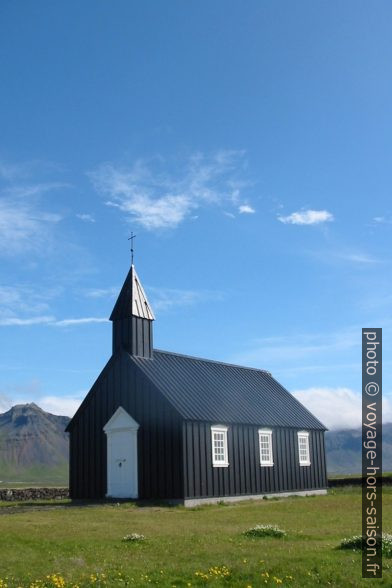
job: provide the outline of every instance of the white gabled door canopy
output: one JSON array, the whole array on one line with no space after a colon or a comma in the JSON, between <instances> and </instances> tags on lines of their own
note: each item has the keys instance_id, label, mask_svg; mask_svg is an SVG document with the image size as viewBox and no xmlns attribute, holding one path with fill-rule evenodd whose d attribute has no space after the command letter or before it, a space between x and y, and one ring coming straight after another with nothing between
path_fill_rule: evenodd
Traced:
<instances>
[{"instance_id":1,"label":"white gabled door canopy","mask_svg":"<svg viewBox=\"0 0 392 588\"><path fill-rule=\"evenodd\" d=\"M124 430L139 430L139 425L129 414L124 408L120 406L115 412L109 420L103 427L104 432L107 434L113 431Z\"/></svg>"}]
</instances>

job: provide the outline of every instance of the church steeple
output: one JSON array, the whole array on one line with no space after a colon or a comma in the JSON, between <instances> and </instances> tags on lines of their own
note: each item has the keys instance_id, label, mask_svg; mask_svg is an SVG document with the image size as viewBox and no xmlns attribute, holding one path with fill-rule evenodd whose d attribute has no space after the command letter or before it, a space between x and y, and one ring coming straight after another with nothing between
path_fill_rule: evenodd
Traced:
<instances>
[{"instance_id":1,"label":"church steeple","mask_svg":"<svg viewBox=\"0 0 392 588\"><path fill-rule=\"evenodd\" d=\"M113 354L122 349L128 351L131 355L135 355L141 357L152 358L153 354L153 337L152 322L155 318L141 283L137 275L134 265L132 264L119 295L110 317L113 324Z\"/></svg>"}]
</instances>

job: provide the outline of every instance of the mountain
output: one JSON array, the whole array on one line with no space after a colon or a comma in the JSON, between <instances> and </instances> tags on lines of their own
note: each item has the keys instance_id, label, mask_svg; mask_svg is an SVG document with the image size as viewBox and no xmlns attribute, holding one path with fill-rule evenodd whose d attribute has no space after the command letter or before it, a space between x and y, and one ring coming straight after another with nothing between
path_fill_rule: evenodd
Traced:
<instances>
[{"instance_id":1,"label":"mountain","mask_svg":"<svg viewBox=\"0 0 392 588\"><path fill-rule=\"evenodd\" d=\"M351 473L361 473L362 469L361 441L362 437L361 428L352 430L328 431L326 435L327 468L329 474L334 473L350 474ZM383 424L383 471L392 471L392 423Z\"/></svg>"},{"instance_id":2,"label":"mountain","mask_svg":"<svg viewBox=\"0 0 392 588\"><path fill-rule=\"evenodd\" d=\"M64 431L71 418L63 416L57 416L46 412L33 403L13 406L10 410L0 415L0 486L20 482L39 485L44 484L68 485L68 475L69 443L68 435ZM340 474L361 473L361 428L352 430L328 431L326 437L327 469L329 474ZM383 471L392 471L392 423L383 424Z\"/></svg>"},{"instance_id":3,"label":"mountain","mask_svg":"<svg viewBox=\"0 0 392 588\"><path fill-rule=\"evenodd\" d=\"M63 416L57 416L46 412L33 403L29 404L17 405L0 415L0 479L3 484L22 482L33 484L51 484L68 485L68 459L69 445L68 434L64 432L70 418Z\"/></svg>"}]
</instances>

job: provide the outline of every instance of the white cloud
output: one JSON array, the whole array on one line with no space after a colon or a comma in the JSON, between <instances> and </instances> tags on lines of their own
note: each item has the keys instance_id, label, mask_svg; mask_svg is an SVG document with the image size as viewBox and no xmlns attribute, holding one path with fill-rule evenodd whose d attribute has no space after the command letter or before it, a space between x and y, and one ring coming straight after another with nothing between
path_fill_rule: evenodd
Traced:
<instances>
[{"instance_id":1,"label":"white cloud","mask_svg":"<svg viewBox=\"0 0 392 588\"><path fill-rule=\"evenodd\" d=\"M243 151L219 151L209 157L199 153L194 155L180 165L178 163L168 171L172 162L159 158L150 161L138 160L129 169L119 168L111 164L104 165L89 175L96 189L102 194L109 197L106 204L117 208L125 213L127 220L138 223L148 230L175 228L186 219L194 215L195 210L203 206L220 205L229 203L239 205L241 184L235 178L242 166Z\"/></svg>"},{"instance_id":2,"label":"white cloud","mask_svg":"<svg viewBox=\"0 0 392 588\"><path fill-rule=\"evenodd\" d=\"M119 208L123 212L127 213L146 229L151 230L163 228L174 228L180 224L196 205L190 198L185 195L167 195L155 200L151 198L146 194L139 194L133 196L128 202L124 199L122 203L107 201L107 205Z\"/></svg>"},{"instance_id":3,"label":"white cloud","mask_svg":"<svg viewBox=\"0 0 392 588\"><path fill-rule=\"evenodd\" d=\"M59 285L54 287L41 284L37 287L27 286L23 284L11 286L6 285L0 286L0 320L14 319L40 319L40 321L47 321L50 313L49 302L63 291Z\"/></svg>"},{"instance_id":4,"label":"white cloud","mask_svg":"<svg viewBox=\"0 0 392 588\"><path fill-rule=\"evenodd\" d=\"M25 166L18 164L13 164L2 161L0 161L0 178L8 181L12 181L25 176Z\"/></svg>"},{"instance_id":5,"label":"white cloud","mask_svg":"<svg viewBox=\"0 0 392 588\"><path fill-rule=\"evenodd\" d=\"M7 327L19 327L45 325L63 327L93 323L102 323L107 321L107 318L97 317L86 317L58 319L51 312L48 303L62 292L62 287L48 287L41 284L40 287L34 288L25 285L9 286L0 286L0 326ZM99 293L93 291L91 295L99 296Z\"/></svg>"},{"instance_id":6,"label":"white cloud","mask_svg":"<svg viewBox=\"0 0 392 588\"><path fill-rule=\"evenodd\" d=\"M57 182L33 182L29 183L19 183L9 184L3 187L2 191L5 197L26 201L30 200L32 204L34 201L33 197L41 196L47 192L55 190L69 187L69 184Z\"/></svg>"},{"instance_id":7,"label":"white cloud","mask_svg":"<svg viewBox=\"0 0 392 588\"><path fill-rule=\"evenodd\" d=\"M95 219L92 215L84 213L85 214L79 213L81 214L76 214L76 217L85 222L95 223Z\"/></svg>"},{"instance_id":8,"label":"white cloud","mask_svg":"<svg viewBox=\"0 0 392 588\"><path fill-rule=\"evenodd\" d=\"M44 396L34 401L41 408L46 411L56 415L62 415L72 417L80 405L85 395L84 393L80 396Z\"/></svg>"},{"instance_id":9,"label":"white cloud","mask_svg":"<svg viewBox=\"0 0 392 588\"><path fill-rule=\"evenodd\" d=\"M310 210L298 211L293 213L287 216L278 216L279 221L285 224L308 225L319 224L325 222L334 220L333 214L325 210L312 210L308 209Z\"/></svg>"},{"instance_id":10,"label":"white cloud","mask_svg":"<svg viewBox=\"0 0 392 588\"><path fill-rule=\"evenodd\" d=\"M307 365L316 366L318 360L323 358L329 353L345 353L361 345L360 333L360 327L354 327L343 330L330 333L299 333L295 335L279 336L262 338L254 340L250 349L234 356L230 361L254 365L258 365L262 362L262 367L266 367L271 364L282 366L282 357L286 366L288 362L298 363L299 362L302 368Z\"/></svg>"},{"instance_id":11,"label":"white cloud","mask_svg":"<svg viewBox=\"0 0 392 588\"><path fill-rule=\"evenodd\" d=\"M30 255L39 251L47 251L54 228L62 218L61 214L43 209L41 201L44 194L67 186L67 184L56 182L35 182L29 177L32 173L33 164L15 165L0 162L0 180L2 180L0 188L0 255L9 257L28 252Z\"/></svg>"},{"instance_id":12,"label":"white cloud","mask_svg":"<svg viewBox=\"0 0 392 588\"><path fill-rule=\"evenodd\" d=\"M362 411L361 395L349 388L341 387L312 387L305 389L293 391L293 395L307 408L324 424L330 429L338 430L343 429L352 429L361 427ZM384 394L383 403L383 418L384 422L392 422L392 407L390 401Z\"/></svg>"},{"instance_id":13,"label":"white cloud","mask_svg":"<svg viewBox=\"0 0 392 588\"><path fill-rule=\"evenodd\" d=\"M12 402L11 398L7 395L2 393L0 393L0 413L6 412L12 406Z\"/></svg>"},{"instance_id":14,"label":"white cloud","mask_svg":"<svg viewBox=\"0 0 392 588\"><path fill-rule=\"evenodd\" d=\"M14 200L10 198L3 198L0 202L0 254L10 256L39 250L48 242L53 226L61 220L61 215L41 211L30 202L26 201Z\"/></svg>"},{"instance_id":15,"label":"white cloud","mask_svg":"<svg viewBox=\"0 0 392 588\"><path fill-rule=\"evenodd\" d=\"M307 251L307 254L311 257L326 264L331 265L346 263L352 264L358 266L367 266L386 263L386 260L378 258L362 250L351 250L343 249L341 245L339 248L333 247L320 249L312 249Z\"/></svg>"},{"instance_id":16,"label":"white cloud","mask_svg":"<svg viewBox=\"0 0 392 588\"><path fill-rule=\"evenodd\" d=\"M88 290L85 292L85 296L91 298L112 298L116 297L119 293L120 291L120 287L116 286L118 287L98 288Z\"/></svg>"},{"instance_id":17,"label":"white cloud","mask_svg":"<svg viewBox=\"0 0 392 588\"><path fill-rule=\"evenodd\" d=\"M55 320L53 316L38 316L34 317L26 318L12 317L0 319L0 326L25 326L45 324L53 324Z\"/></svg>"},{"instance_id":18,"label":"white cloud","mask_svg":"<svg viewBox=\"0 0 392 588\"><path fill-rule=\"evenodd\" d=\"M153 308L157 312L170 310L176 307L180 307L189 306L209 301L217 301L223 299L223 295L220 291L200 290L191 290L168 288L149 286L146 289ZM119 295L120 287L113 287L92 289L85 292L85 296L92 298L115 298ZM104 322L105 319L100 319Z\"/></svg>"},{"instance_id":19,"label":"white cloud","mask_svg":"<svg viewBox=\"0 0 392 588\"><path fill-rule=\"evenodd\" d=\"M109 318L95 317L86 317L84 318L56 320L51 323L49 323L55 326L62 327L72 326L79 325L97 323L107 323Z\"/></svg>"},{"instance_id":20,"label":"white cloud","mask_svg":"<svg viewBox=\"0 0 392 588\"><path fill-rule=\"evenodd\" d=\"M32 392L31 393L25 392L24 394L11 397L6 394L0 393L0 413L4 413L17 404L25 404L33 402L42 409L56 415L62 415L72 417L80 405L86 393L82 392L78 394L69 396L57 396L53 395L39 396Z\"/></svg>"},{"instance_id":21,"label":"white cloud","mask_svg":"<svg viewBox=\"0 0 392 588\"><path fill-rule=\"evenodd\" d=\"M180 307L188 306L209 301L215 301L222 300L223 296L221 292L205 290L196 291L188 290L164 288L148 287L148 292L151 296L151 305L155 311L166 311Z\"/></svg>"},{"instance_id":22,"label":"white cloud","mask_svg":"<svg viewBox=\"0 0 392 588\"><path fill-rule=\"evenodd\" d=\"M250 206L251 205L243 204L245 205L240 205L238 210L240 214L253 214L256 212L255 209Z\"/></svg>"},{"instance_id":23,"label":"white cloud","mask_svg":"<svg viewBox=\"0 0 392 588\"><path fill-rule=\"evenodd\" d=\"M381 263L381 261L365 253L339 253L338 256L341 259L351 262L361 264L374 264Z\"/></svg>"},{"instance_id":24,"label":"white cloud","mask_svg":"<svg viewBox=\"0 0 392 588\"><path fill-rule=\"evenodd\" d=\"M378 216L373 218L373 222L379 224L392 224L392 217L388 216Z\"/></svg>"},{"instance_id":25,"label":"white cloud","mask_svg":"<svg viewBox=\"0 0 392 588\"><path fill-rule=\"evenodd\" d=\"M0 318L0 326L21 326L44 325L59 327L64 327L98 323L104 323L108 322L108 318L96 317L88 317L64 319L58 320L52 316L19 317Z\"/></svg>"},{"instance_id":26,"label":"white cloud","mask_svg":"<svg viewBox=\"0 0 392 588\"><path fill-rule=\"evenodd\" d=\"M8 286L0 286L0 306L18 305L18 308L23 302L22 294L19 288Z\"/></svg>"}]
</instances>

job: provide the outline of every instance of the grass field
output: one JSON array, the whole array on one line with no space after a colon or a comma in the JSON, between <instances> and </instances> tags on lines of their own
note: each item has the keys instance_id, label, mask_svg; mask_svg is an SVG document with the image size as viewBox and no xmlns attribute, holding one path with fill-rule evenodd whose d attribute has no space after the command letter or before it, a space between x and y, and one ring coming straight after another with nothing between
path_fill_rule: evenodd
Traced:
<instances>
[{"instance_id":1,"label":"grass field","mask_svg":"<svg viewBox=\"0 0 392 588\"><path fill-rule=\"evenodd\" d=\"M4 488L34 486L68 486L69 468L68 463L56 466L51 466L38 465L28 468L17 468L1 461L0 462L0 488Z\"/></svg>"},{"instance_id":2,"label":"grass field","mask_svg":"<svg viewBox=\"0 0 392 588\"><path fill-rule=\"evenodd\" d=\"M296 497L204 506L191 509L181 507L140 507L130 503L74 506L64 501L56 507L53 503L38 503L33 506L21 504L22 511L13 505L0 503L0 587L83 586L147 586L153 584L165 587L202 586L236 586L240 587L279 586L305 587L316 586L392 586L392 559L384 559L383 580L361 580L361 553L335 549L342 538L361 533L361 488L346 487L329 491L328 496ZM241 533L259 523L276 524L288 532L286 537L250 538ZM388 487L383 490L384 532L392 531L392 489ZM140 533L146 537L143 542L125 542L121 539L129 533Z\"/></svg>"}]
</instances>

